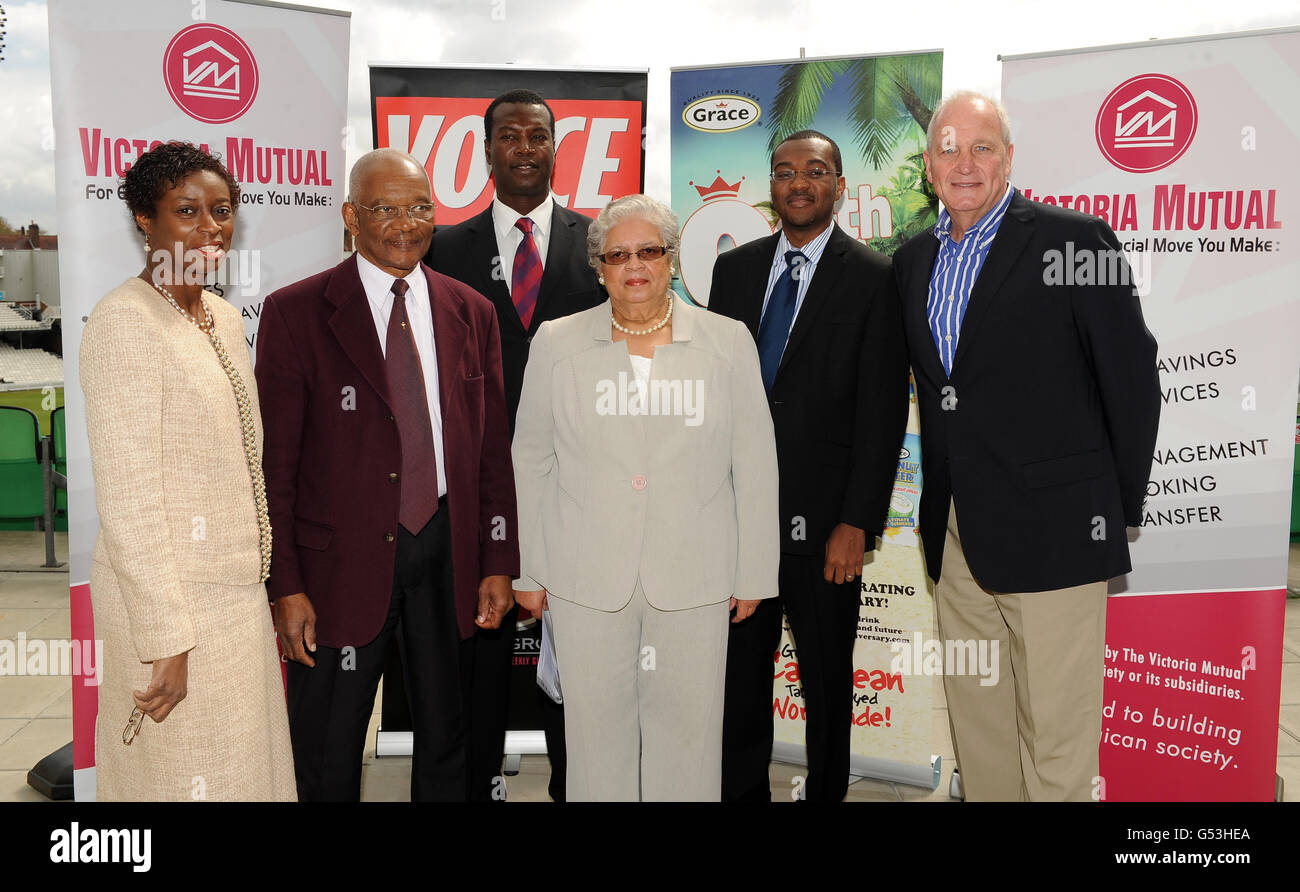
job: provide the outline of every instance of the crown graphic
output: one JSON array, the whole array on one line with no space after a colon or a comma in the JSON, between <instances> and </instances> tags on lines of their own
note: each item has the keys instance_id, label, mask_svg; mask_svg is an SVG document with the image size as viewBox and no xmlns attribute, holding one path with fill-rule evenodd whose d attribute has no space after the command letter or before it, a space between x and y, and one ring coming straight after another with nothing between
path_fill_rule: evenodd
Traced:
<instances>
[{"instance_id":1,"label":"crown graphic","mask_svg":"<svg viewBox=\"0 0 1300 892\"><path fill-rule=\"evenodd\" d=\"M720 170L718 170L716 179L709 186L700 186L691 181L689 182L697 191L702 199L706 201L722 197L738 197L739 189L745 178L743 175L735 184L728 184L721 176Z\"/></svg>"}]
</instances>

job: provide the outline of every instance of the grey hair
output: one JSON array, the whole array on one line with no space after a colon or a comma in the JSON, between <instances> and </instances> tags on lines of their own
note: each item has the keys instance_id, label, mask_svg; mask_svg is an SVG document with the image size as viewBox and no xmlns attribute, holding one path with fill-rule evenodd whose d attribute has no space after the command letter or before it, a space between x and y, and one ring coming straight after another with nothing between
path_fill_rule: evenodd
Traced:
<instances>
[{"instance_id":1,"label":"grey hair","mask_svg":"<svg viewBox=\"0 0 1300 892\"><path fill-rule=\"evenodd\" d=\"M936 123L944 112L953 104L958 102L978 100L984 102L995 111L999 120L1004 146L1010 146L1012 142L1011 126L1008 114L1002 104L998 100L974 90L961 90L951 94L938 105L932 115L926 133L926 146L927 150L933 147L936 128Z\"/></svg>"},{"instance_id":2,"label":"grey hair","mask_svg":"<svg viewBox=\"0 0 1300 892\"><path fill-rule=\"evenodd\" d=\"M600 262L599 255L604 253L604 244L610 230L619 224L634 219L641 219L655 226L668 252L670 264L675 264L680 248L679 221L668 206L643 194L633 194L611 201L599 214L588 230L587 245L589 264L593 269L599 271Z\"/></svg>"}]
</instances>

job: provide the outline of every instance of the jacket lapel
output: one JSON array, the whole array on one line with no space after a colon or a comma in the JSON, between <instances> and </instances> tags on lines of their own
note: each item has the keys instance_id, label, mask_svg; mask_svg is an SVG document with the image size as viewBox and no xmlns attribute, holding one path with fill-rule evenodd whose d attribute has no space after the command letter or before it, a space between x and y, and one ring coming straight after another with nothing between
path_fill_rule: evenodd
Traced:
<instances>
[{"instance_id":1,"label":"jacket lapel","mask_svg":"<svg viewBox=\"0 0 1300 892\"><path fill-rule=\"evenodd\" d=\"M921 364L932 380L941 381L947 378L940 360L929 323L927 310L930 280L938 253L939 243L932 233L927 232L916 262L907 265L907 278L899 283L905 303L905 326L908 331L917 333L917 337L909 343L913 365Z\"/></svg>"},{"instance_id":2,"label":"jacket lapel","mask_svg":"<svg viewBox=\"0 0 1300 892\"><path fill-rule=\"evenodd\" d=\"M439 401L445 426L451 416L451 395L456 392L463 377L462 368L465 356L469 330L463 298L453 289L443 287L432 270L421 264L427 282L431 306L439 381ZM465 373L472 376L485 374L482 369L472 369Z\"/></svg>"},{"instance_id":3,"label":"jacket lapel","mask_svg":"<svg viewBox=\"0 0 1300 892\"><path fill-rule=\"evenodd\" d=\"M846 251L845 241L848 237L841 232L836 224L832 223L834 228L815 270L812 281L797 314L775 377L779 379L782 371L810 330L817 315L836 286L845 266L844 255Z\"/></svg>"},{"instance_id":4,"label":"jacket lapel","mask_svg":"<svg viewBox=\"0 0 1300 892\"><path fill-rule=\"evenodd\" d=\"M329 321L329 326L344 352L369 384L391 408L386 372L382 350L371 309L358 273L356 254L336 268L324 296L336 309Z\"/></svg>"},{"instance_id":5,"label":"jacket lapel","mask_svg":"<svg viewBox=\"0 0 1300 892\"><path fill-rule=\"evenodd\" d=\"M470 266L475 272L474 281L468 283L496 305L501 324L514 330L522 336L524 330L513 304L506 281L511 272L500 258L492 215L492 209L490 205L487 210L471 219L467 227L468 244L471 253Z\"/></svg>"},{"instance_id":6,"label":"jacket lapel","mask_svg":"<svg viewBox=\"0 0 1300 892\"><path fill-rule=\"evenodd\" d=\"M550 238L537 301L532 317L531 331L535 331L546 316L544 309L556 296L560 282L566 278L568 265L576 253L586 257L586 246L577 246L576 223L556 202L552 209Z\"/></svg>"},{"instance_id":7,"label":"jacket lapel","mask_svg":"<svg viewBox=\"0 0 1300 892\"><path fill-rule=\"evenodd\" d=\"M1018 261L1030 239L1034 214L1031 202L1021 197L1017 191L1013 196L975 283L962 321L958 346L953 362L953 374L970 350L971 339L976 336L980 324L986 316L990 306L997 297L1003 283Z\"/></svg>"},{"instance_id":8,"label":"jacket lapel","mask_svg":"<svg viewBox=\"0 0 1300 892\"><path fill-rule=\"evenodd\" d=\"M779 234L775 234L756 243L750 262L744 265L745 282L738 292L744 301L741 319L746 325L757 342L768 279L771 271L776 244L779 240Z\"/></svg>"}]
</instances>

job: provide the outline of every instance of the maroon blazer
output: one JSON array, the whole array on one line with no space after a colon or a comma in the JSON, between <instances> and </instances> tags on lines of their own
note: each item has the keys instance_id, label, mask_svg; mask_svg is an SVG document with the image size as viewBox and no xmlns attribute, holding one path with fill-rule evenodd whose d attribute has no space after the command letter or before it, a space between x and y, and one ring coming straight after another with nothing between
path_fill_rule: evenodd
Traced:
<instances>
[{"instance_id":1,"label":"maroon blazer","mask_svg":"<svg viewBox=\"0 0 1300 892\"><path fill-rule=\"evenodd\" d=\"M316 610L318 643L335 648L366 645L376 637L387 615L393 582L400 490L401 444L389 401L383 353L354 255L336 267L278 290L264 301L257 339L256 375L264 427L263 461L274 540L269 592L272 599L304 591ZM421 265L429 287L438 367L456 609L461 638L473 635L480 580L488 575L519 575L515 493L502 375L499 331L493 304L471 288Z\"/></svg>"}]
</instances>

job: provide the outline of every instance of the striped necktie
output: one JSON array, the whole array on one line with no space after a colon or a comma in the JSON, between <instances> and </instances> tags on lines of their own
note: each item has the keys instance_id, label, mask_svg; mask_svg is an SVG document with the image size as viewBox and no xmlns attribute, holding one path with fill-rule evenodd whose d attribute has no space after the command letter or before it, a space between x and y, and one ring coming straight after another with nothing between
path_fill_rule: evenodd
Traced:
<instances>
[{"instance_id":1,"label":"striped necktie","mask_svg":"<svg viewBox=\"0 0 1300 892\"><path fill-rule=\"evenodd\" d=\"M524 234L515 254L512 273L512 299L524 328L527 330L530 326L539 291L543 270L541 260L532 234L534 223L529 217L521 217L514 225Z\"/></svg>"}]
</instances>

